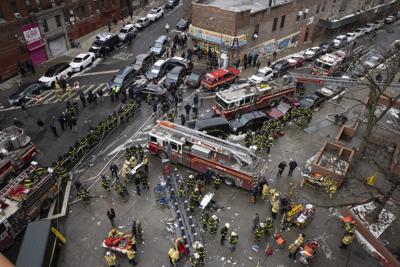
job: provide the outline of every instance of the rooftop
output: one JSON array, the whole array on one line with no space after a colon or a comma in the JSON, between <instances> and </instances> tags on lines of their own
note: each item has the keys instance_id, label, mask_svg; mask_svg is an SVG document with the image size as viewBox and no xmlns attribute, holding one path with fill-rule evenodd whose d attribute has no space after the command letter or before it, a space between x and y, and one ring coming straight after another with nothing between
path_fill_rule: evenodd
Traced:
<instances>
[{"instance_id":1,"label":"rooftop","mask_svg":"<svg viewBox=\"0 0 400 267\"><path fill-rule=\"evenodd\" d=\"M258 12L260 11L268 8L269 2L268 0L203 0L198 3L202 4L219 8L226 10L237 12L245 11L246 10L250 10L252 14L253 13ZM271 6L276 6L293 1L291 0L272 0L272 2Z\"/></svg>"}]
</instances>

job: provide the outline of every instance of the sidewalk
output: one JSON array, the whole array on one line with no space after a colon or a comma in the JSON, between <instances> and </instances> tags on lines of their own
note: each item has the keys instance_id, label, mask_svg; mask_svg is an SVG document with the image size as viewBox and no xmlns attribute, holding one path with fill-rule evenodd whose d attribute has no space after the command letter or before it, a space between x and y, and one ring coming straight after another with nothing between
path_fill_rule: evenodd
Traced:
<instances>
[{"instance_id":1,"label":"sidewalk","mask_svg":"<svg viewBox=\"0 0 400 267\"><path fill-rule=\"evenodd\" d=\"M69 63L77 54L89 51L90 48L95 39L97 34L108 31L108 26L104 26L79 38L73 41L77 44L81 44L79 48L71 48L66 51L60 55L56 57L50 59L35 67L36 74L32 74L31 72L27 72L23 78L21 74L17 74L17 75L5 81L0 84L0 91L4 91L12 89L18 87L19 84L35 81L42 76L45 71L51 66L55 64L65 62ZM162 0L154 0L149 2L147 6L134 10L133 12L132 21L129 15L123 19L125 23L130 22L134 23L136 21L142 16L145 16L148 12L148 11L154 7L162 5L165 2ZM118 32L123 26L123 22L120 20L118 20L117 25L111 25L111 32Z\"/></svg>"}]
</instances>

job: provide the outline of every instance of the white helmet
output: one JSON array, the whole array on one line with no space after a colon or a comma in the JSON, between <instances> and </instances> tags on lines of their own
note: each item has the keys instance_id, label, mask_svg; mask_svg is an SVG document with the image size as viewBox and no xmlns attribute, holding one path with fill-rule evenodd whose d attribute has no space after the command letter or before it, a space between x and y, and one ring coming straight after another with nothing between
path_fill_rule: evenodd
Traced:
<instances>
[{"instance_id":1,"label":"white helmet","mask_svg":"<svg viewBox=\"0 0 400 267\"><path fill-rule=\"evenodd\" d=\"M201 246L199 245L201 245L199 241L195 241L193 244L193 248L195 248L195 249L199 247Z\"/></svg>"},{"instance_id":2,"label":"white helmet","mask_svg":"<svg viewBox=\"0 0 400 267\"><path fill-rule=\"evenodd\" d=\"M217 220L217 217L214 213L211 217L212 219Z\"/></svg>"},{"instance_id":3,"label":"white helmet","mask_svg":"<svg viewBox=\"0 0 400 267\"><path fill-rule=\"evenodd\" d=\"M307 204L306 207L307 210L309 210L313 209L313 205L311 204Z\"/></svg>"},{"instance_id":4,"label":"white helmet","mask_svg":"<svg viewBox=\"0 0 400 267\"><path fill-rule=\"evenodd\" d=\"M189 175L189 178L193 179L195 177L192 175L193 174Z\"/></svg>"},{"instance_id":5,"label":"white helmet","mask_svg":"<svg viewBox=\"0 0 400 267\"><path fill-rule=\"evenodd\" d=\"M232 236L236 236L238 235L234 232L232 232L231 234Z\"/></svg>"},{"instance_id":6,"label":"white helmet","mask_svg":"<svg viewBox=\"0 0 400 267\"><path fill-rule=\"evenodd\" d=\"M265 225L262 221L260 224L260 227L264 228L265 226Z\"/></svg>"},{"instance_id":7,"label":"white helmet","mask_svg":"<svg viewBox=\"0 0 400 267\"><path fill-rule=\"evenodd\" d=\"M107 256L110 256L111 254L108 250L106 253Z\"/></svg>"},{"instance_id":8,"label":"white helmet","mask_svg":"<svg viewBox=\"0 0 400 267\"><path fill-rule=\"evenodd\" d=\"M225 227L229 228L231 226L229 225L231 224L227 223L226 222Z\"/></svg>"},{"instance_id":9,"label":"white helmet","mask_svg":"<svg viewBox=\"0 0 400 267\"><path fill-rule=\"evenodd\" d=\"M194 253L194 258L199 259L200 257L200 256L198 253Z\"/></svg>"}]
</instances>

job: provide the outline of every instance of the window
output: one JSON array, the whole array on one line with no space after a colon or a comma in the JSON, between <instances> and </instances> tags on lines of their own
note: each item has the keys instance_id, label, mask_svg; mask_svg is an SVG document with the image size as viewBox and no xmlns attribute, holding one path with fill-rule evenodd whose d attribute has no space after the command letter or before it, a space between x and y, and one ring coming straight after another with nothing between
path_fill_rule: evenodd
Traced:
<instances>
[{"instance_id":1,"label":"window","mask_svg":"<svg viewBox=\"0 0 400 267\"><path fill-rule=\"evenodd\" d=\"M14 0L15 1L11 1L10 4L11 8L13 12L14 13L18 13L17 4L16 6L16 1Z\"/></svg>"},{"instance_id":2,"label":"window","mask_svg":"<svg viewBox=\"0 0 400 267\"><path fill-rule=\"evenodd\" d=\"M172 142L170 142L172 150L177 151L178 151L178 147L176 143Z\"/></svg>"},{"instance_id":3,"label":"window","mask_svg":"<svg viewBox=\"0 0 400 267\"><path fill-rule=\"evenodd\" d=\"M272 28L272 32L276 31L278 20L278 18L274 18Z\"/></svg>"},{"instance_id":4,"label":"window","mask_svg":"<svg viewBox=\"0 0 400 267\"><path fill-rule=\"evenodd\" d=\"M285 16L284 14L281 18L280 28L283 28L285 23Z\"/></svg>"},{"instance_id":5,"label":"window","mask_svg":"<svg viewBox=\"0 0 400 267\"><path fill-rule=\"evenodd\" d=\"M296 19L296 21L299 21L301 18L303 14L303 11L298 11Z\"/></svg>"},{"instance_id":6,"label":"window","mask_svg":"<svg viewBox=\"0 0 400 267\"><path fill-rule=\"evenodd\" d=\"M61 22L60 15L56 15L55 18L57 27L60 27L61 26Z\"/></svg>"},{"instance_id":7,"label":"window","mask_svg":"<svg viewBox=\"0 0 400 267\"><path fill-rule=\"evenodd\" d=\"M246 104L251 102L252 96L248 96L245 98L245 102Z\"/></svg>"},{"instance_id":8,"label":"window","mask_svg":"<svg viewBox=\"0 0 400 267\"><path fill-rule=\"evenodd\" d=\"M257 34L258 36L259 32L259 24L256 24L254 30L254 34Z\"/></svg>"},{"instance_id":9,"label":"window","mask_svg":"<svg viewBox=\"0 0 400 267\"><path fill-rule=\"evenodd\" d=\"M318 3L316 11L316 14L319 14L321 6L321 3Z\"/></svg>"},{"instance_id":10,"label":"window","mask_svg":"<svg viewBox=\"0 0 400 267\"><path fill-rule=\"evenodd\" d=\"M305 9L303 13L303 19L306 19L307 17L308 11L310 10L306 9Z\"/></svg>"},{"instance_id":11,"label":"window","mask_svg":"<svg viewBox=\"0 0 400 267\"><path fill-rule=\"evenodd\" d=\"M47 20L45 18L42 22L43 31L46 32L48 32L49 29L48 28Z\"/></svg>"},{"instance_id":12,"label":"window","mask_svg":"<svg viewBox=\"0 0 400 267\"><path fill-rule=\"evenodd\" d=\"M322 5L322 12L325 12L326 3L325 1Z\"/></svg>"}]
</instances>

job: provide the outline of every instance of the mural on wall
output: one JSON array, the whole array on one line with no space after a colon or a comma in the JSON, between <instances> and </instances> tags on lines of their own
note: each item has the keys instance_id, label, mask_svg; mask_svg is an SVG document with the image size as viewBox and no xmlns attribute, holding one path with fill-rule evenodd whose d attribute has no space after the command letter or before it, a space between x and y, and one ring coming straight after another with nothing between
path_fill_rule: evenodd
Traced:
<instances>
[{"instance_id":1,"label":"mural on wall","mask_svg":"<svg viewBox=\"0 0 400 267\"><path fill-rule=\"evenodd\" d=\"M247 44L247 42L246 35L233 36L211 31L206 30L190 25L189 29L189 33L192 37L209 42L219 44L236 49Z\"/></svg>"},{"instance_id":2,"label":"mural on wall","mask_svg":"<svg viewBox=\"0 0 400 267\"><path fill-rule=\"evenodd\" d=\"M291 47L296 46L298 41L300 32L296 32L277 41L277 50L281 50L286 48L290 48Z\"/></svg>"}]
</instances>

